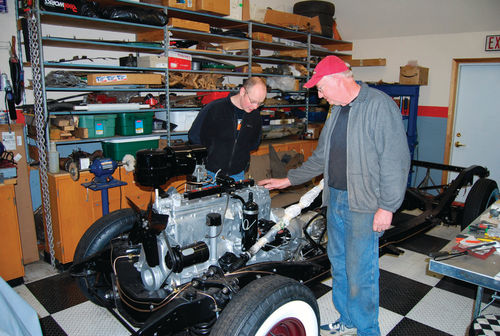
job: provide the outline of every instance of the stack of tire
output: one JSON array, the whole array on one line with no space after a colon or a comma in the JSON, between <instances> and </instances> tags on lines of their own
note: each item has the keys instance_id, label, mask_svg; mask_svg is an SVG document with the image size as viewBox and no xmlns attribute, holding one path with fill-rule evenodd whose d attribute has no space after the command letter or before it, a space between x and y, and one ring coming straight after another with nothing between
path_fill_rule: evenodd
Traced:
<instances>
[{"instance_id":1,"label":"stack of tire","mask_svg":"<svg viewBox=\"0 0 500 336\"><path fill-rule=\"evenodd\" d=\"M302 1L295 4L293 8L293 13L296 14L311 17L319 16L321 27L321 35L332 38L333 34L333 25L334 21L335 7L332 2L316 0L310 1Z\"/></svg>"}]
</instances>

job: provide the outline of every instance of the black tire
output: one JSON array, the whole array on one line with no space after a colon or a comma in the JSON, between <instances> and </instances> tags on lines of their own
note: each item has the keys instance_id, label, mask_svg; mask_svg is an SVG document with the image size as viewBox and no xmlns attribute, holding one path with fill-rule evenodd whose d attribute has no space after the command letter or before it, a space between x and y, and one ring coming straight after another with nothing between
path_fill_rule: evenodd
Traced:
<instances>
[{"instance_id":1,"label":"black tire","mask_svg":"<svg viewBox=\"0 0 500 336\"><path fill-rule=\"evenodd\" d=\"M323 1L304 1L295 4L293 8L293 13L309 17L313 17L318 16L320 21L321 29L321 35L328 37L333 37L333 25L334 21L333 16L335 12L335 8L334 4L329 2Z\"/></svg>"},{"instance_id":2,"label":"black tire","mask_svg":"<svg viewBox=\"0 0 500 336\"><path fill-rule=\"evenodd\" d=\"M275 334L284 335L319 335L319 310L315 296L307 287L292 279L273 275L257 279L246 286L231 300L220 315L210 334L212 336L259 336L268 335L271 331Z\"/></svg>"},{"instance_id":3,"label":"black tire","mask_svg":"<svg viewBox=\"0 0 500 336\"><path fill-rule=\"evenodd\" d=\"M302 1L294 4L293 9L294 14L306 15L303 13L316 13L316 15L320 14L320 13L329 15L334 17L335 11L335 7L333 3L325 1L313 0L308 1Z\"/></svg>"},{"instance_id":4,"label":"black tire","mask_svg":"<svg viewBox=\"0 0 500 336\"><path fill-rule=\"evenodd\" d=\"M108 214L99 219L89 227L80 240L76 248L73 261L74 264L78 263L90 256L105 249L113 239L126 232L131 230L136 220L136 214L131 208L117 210ZM90 300L98 305L102 305L95 295L89 290L89 286L96 286L97 290L97 294L100 298L105 300L105 294L111 287L110 279L100 276L97 284L95 275L88 275L87 277L77 277L77 283L84 295Z\"/></svg>"},{"instance_id":5,"label":"black tire","mask_svg":"<svg viewBox=\"0 0 500 336\"><path fill-rule=\"evenodd\" d=\"M499 194L497 183L493 180L485 178L481 178L475 182L468 195L465 202L463 214L462 218L461 229L464 229L485 210L495 201Z\"/></svg>"}]
</instances>

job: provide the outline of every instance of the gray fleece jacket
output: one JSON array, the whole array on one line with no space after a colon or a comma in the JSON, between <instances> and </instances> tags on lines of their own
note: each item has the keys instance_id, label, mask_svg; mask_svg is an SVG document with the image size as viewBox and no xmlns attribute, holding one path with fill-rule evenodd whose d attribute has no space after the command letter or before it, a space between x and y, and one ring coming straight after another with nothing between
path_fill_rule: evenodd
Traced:
<instances>
[{"instance_id":1,"label":"gray fleece jacket","mask_svg":"<svg viewBox=\"0 0 500 336\"><path fill-rule=\"evenodd\" d=\"M349 206L351 211L364 212L375 212L380 208L393 212L399 208L404 198L410 165L410 156L404 127L400 111L392 99L384 93L362 83L359 95L353 102L349 113L347 131L347 186ZM328 170L331 135L340 111L341 106L335 106L330 117L326 122L319 139L317 148L309 159L300 167L289 171L287 176L293 186L301 184L322 173L324 174L324 181L328 181ZM323 205L328 205L329 189L326 183L323 193Z\"/></svg>"}]
</instances>

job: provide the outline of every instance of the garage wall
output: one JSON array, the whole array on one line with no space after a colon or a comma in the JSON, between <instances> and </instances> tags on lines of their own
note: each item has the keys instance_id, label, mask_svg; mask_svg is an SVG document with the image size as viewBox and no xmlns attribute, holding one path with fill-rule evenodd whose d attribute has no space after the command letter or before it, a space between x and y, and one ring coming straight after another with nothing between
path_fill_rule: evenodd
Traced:
<instances>
[{"instance_id":1,"label":"garage wall","mask_svg":"<svg viewBox=\"0 0 500 336\"><path fill-rule=\"evenodd\" d=\"M361 39L353 41L353 58L386 58L387 62L386 67L367 67L354 69L355 75L363 80L372 81L382 80L388 82L397 82L399 78L399 67L406 64L410 60L417 60L418 64L429 68L429 85L421 87L421 93L420 104L426 106L448 106L449 90L451 75L451 62L453 58L466 58L499 57L500 52L488 52L484 51L486 35L500 34L500 26L498 31L492 31L435 35L421 35L389 38L371 39Z\"/></svg>"},{"instance_id":2,"label":"garage wall","mask_svg":"<svg viewBox=\"0 0 500 336\"><path fill-rule=\"evenodd\" d=\"M475 58L500 57L500 52L484 52L485 35L500 34L500 30L494 31L433 35L423 35L399 37L376 39L364 39L354 40L353 57L357 59L370 58L386 58L388 64L383 67L366 67L353 69L356 78L366 81L377 81L382 80L390 83L399 81L399 67L405 64L410 60L417 60L418 64L429 68L429 82L427 86L420 86L419 115L417 125L419 142L416 153L419 160L429 161L442 163L444 158L447 118L450 89L452 58ZM433 178L436 183L440 180L440 174L435 174Z\"/></svg>"}]
</instances>

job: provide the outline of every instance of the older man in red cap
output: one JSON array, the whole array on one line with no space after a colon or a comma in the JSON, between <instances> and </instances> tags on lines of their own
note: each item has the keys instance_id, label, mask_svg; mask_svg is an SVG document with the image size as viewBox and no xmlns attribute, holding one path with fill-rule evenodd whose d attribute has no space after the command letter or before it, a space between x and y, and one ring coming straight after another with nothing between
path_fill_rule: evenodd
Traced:
<instances>
[{"instance_id":1,"label":"older man in red cap","mask_svg":"<svg viewBox=\"0 0 500 336\"><path fill-rule=\"evenodd\" d=\"M356 82L346 63L336 56L327 56L316 65L312 78L303 86L309 88L316 86L319 98L323 97L333 106L331 115L326 122L313 155L301 167L289 171L286 178L261 180L258 184L270 189L280 189L303 183L320 174L324 174L323 204L327 209L328 254L332 267L332 301L340 315L339 319L321 327L322 335L380 335L378 320L379 298L379 286L378 243L380 235L391 226L393 214L400 206L404 198L410 163L410 156L400 111L392 99L381 91L371 88L365 84Z\"/></svg>"}]
</instances>

